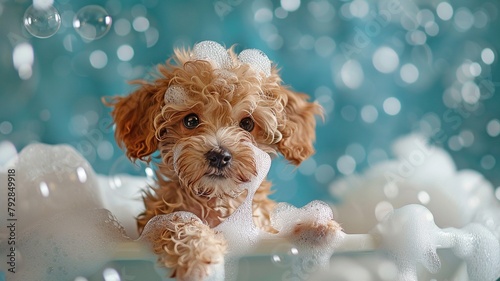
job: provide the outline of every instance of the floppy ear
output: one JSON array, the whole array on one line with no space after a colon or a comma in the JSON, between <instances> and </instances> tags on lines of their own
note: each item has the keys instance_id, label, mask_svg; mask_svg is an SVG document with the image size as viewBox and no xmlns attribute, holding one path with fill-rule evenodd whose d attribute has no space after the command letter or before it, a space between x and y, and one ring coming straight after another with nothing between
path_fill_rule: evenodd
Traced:
<instances>
[{"instance_id":1,"label":"floppy ear","mask_svg":"<svg viewBox=\"0 0 500 281\"><path fill-rule=\"evenodd\" d=\"M134 161L138 159L148 162L151 160L150 155L157 150L159 142L155 134L154 118L160 113L163 96L156 93L156 90L154 86L145 82L134 82L141 85L135 92L125 97L114 97L107 105L114 107L111 113L116 125L115 134L115 138L120 147L126 149L126 154L128 158Z\"/></svg>"},{"instance_id":2,"label":"floppy ear","mask_svg":"<svg viewBox=\"0 0 500 281\"><path fill-rule=\"evenodd\" d=\"M279 129L282 135L282 139L277 144L278 149L288 161L298 166L304 160L311 156L315 152L313 145L315 138L315 128L316 124L315 115L323 116L323 112L320 104L308 102L309 96L305 94L297 93L285 88L281 87L281 97L285 112L285 116L282 122L283 126Z\"/></svg>"}]
</instances>

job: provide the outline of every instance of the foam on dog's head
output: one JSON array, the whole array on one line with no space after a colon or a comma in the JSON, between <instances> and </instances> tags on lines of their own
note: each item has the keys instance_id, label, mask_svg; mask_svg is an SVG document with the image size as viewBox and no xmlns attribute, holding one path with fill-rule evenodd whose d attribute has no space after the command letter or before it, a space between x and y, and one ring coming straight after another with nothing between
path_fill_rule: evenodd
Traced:
<instances>
[{"instance_id":1,"label":"foam on dog's head","mask_svg":"<svg viewBox=\"0 0 500 281\"><path fill-rule=\"evenodd\" d=\"M232 62L230 57L225 48L221 45L213 41L204 41L195 45L193 49L192 54L193 59L198 60L205 60L210 62L215 69L227 69L232 67Z\"/></svg>"},{"instance_id":2,"label":"foam on dog's head","mask_svg":"<svg viewBox=\"0 0 500 281\"><path fill-rule=\"evenodd\" d=\"M248 49L243 51L238 55L238 59L243 63L250 65L252 69L265 75L263 76L268 78L271 74L271 62L265 53L260 50L256 49Z\"/></svg>"},{"instance_id":3,"label":"foam on dog's head","mask_svg":"<svg viewBox=\"0 0 500 281\"><path fill-rule=\"evenodd\" d=\"M195 60L205 60L210 62L215 69L231 69L236 67L241 64L247 64L257 73L264 77L269 77L271 74L271 62L267 56L263 51L256 49L248 49L241 52L238 56L238 60L233 61L228 52L223 46L213 41L204 41L195 45L192 51L192 58Z\"/></svg>"},{"instance_id":4,"label":"foam on dog's head","mask_svg":"<svg viewBox=\"0 0 500 281\"><path fill-rule=\"evenodd\" d=\"M179 105L184 104L187 98L187 94L183 87L175 85L172 85L166 90L164 98L166 104L175 104Z\"/></svg>"}]
</instances>

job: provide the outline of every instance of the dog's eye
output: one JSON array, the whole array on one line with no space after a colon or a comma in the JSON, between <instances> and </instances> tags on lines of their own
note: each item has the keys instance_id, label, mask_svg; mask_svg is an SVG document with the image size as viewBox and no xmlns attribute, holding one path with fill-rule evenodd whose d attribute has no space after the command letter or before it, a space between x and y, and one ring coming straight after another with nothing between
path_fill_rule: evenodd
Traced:
<instances>
[{"instance_id":1,"label":"dog's eye","mask_svg":"<svg viewBox=\"0 0 500 281\"><path fill-rule=\"evenodd\" d=\"M189 129L193 129L196 128L199 124L199 119L197 115L195 114L190 114L186 116L183 121L185 127Z\"/></svg>"},{"instance_id":2,"label":"dog's eye","mask_svg":"<svg viewBox=\"0 0 500 281\"><path fill-rule=\"evenodd\" d=\"M254 120L249 117L244 117L240 122L239 126L243 129L249 132L251 132L254 128Z\"/></svg>"}]
</instances>

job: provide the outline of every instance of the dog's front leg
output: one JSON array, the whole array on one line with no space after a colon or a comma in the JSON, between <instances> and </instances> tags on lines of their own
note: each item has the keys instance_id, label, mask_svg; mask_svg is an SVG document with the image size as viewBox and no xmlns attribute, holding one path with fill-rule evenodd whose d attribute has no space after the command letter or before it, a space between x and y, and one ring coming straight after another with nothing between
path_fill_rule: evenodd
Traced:
<instances>
[{"instance_id":1,"label":"dog's front leg","mask_svg":"<svg viewBox=\"0 0 500 281\"><path fill-rule=\"evenodd\" d=\"M200 280L224 280L224 257L227 247L223 236L217 233L193 214L186 212L178 212L166 215L160 215L152 218L144 230L143 235L151 244L155 253L157 254L159 263L171 270L171 276L183 281Z\"/></svg>"}]
</instances>

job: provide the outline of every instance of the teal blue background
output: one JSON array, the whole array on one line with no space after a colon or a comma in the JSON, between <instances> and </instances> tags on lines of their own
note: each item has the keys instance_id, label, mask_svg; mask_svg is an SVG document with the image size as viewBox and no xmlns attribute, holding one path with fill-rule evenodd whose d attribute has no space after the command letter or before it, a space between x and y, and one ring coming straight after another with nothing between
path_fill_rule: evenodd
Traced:
<instances>
[{"instance_id":1,"label":"teal blue background","mask_svg":"<svg viewBox=\"0 0 500 281\"><path fill-rule=\"evenodd\" d=\"M202 40L215 40L226 46L237 44L237 50L256 48L263 50L281 69L283 80L298 91L307 93L328 108L325 122L318 125L316 147L318 152L313 159L317 170L295 169L279 159L274 162L269 176L275 185L274 198L301 206L314 199L329 199L328 187L330 182L342 176L336 162L353 142L365 152L357 155L356 171L362 171L377 161L392 157L389 144L399 136L422 129L421 122L430 113L440 121L439 135L431 136L431 141L449 151L460 169L468 168L478 170L496 186L500 185L500 158L499 137L488 136L486 129L488 122L500 116L498 51L500 47L499 1L450 1L456 12L461 7L474 13L481 11L490 18L485 26L459 31L452 21L442 21L435 13L436 6L440 1L418 1L417 8L431 10L440 29L437 36L428 36L425 46L413 46L406 41L407 32L399 22L391 23L369 38L369 43L357 52L346 54L345 47L356 41L356 28L363 30L371 20L369 16L362 19L342 17L342 7L351 1L328 1L333 10L331 20L320 20L312 12L307 1L302 1L300 8L281 19L274 16L270 22L258 22L255 17L256 10L267 7L272 13L281 6L279 1L248 1L234 0L212 1L161 1L157 0L117 1L55 1L54 5L62 15L63 25L55 35L46 39L32 37L22 26L22 18L31 1L1 1L0 28L0 139L12 142L19 150L31 142L42 142L52 144L69 143L79 150L91 163L96 171L103 174L112 174L130 170L123 158L123 153L115 144L109 120L109 109L104 107L100 100L103 96L125 95L133 89L126 80L145 77L154 66L165 61L175 47L190 46ZM145 33L132 30L125 36L117 35L113 26L103 38L90 42L82 39L71 26L72 15L82 7L92 3L106 8L116 24L118 19L134 20L133 11L145 11L151 27L158 31L158 40L148 48ZM462 114L444 103L443 94L456 77L456 70L466 59L481 64L482 74L473 80L481 87L481 99L475 109ZM12 53L15 46L26 41L34 47L33 76L27 80L21 80L12 63ZM358 61L364 73L363 83L355 90L343 87L333 79L348 58ZM370 60L379 46L389 46L398 52L400 64L394 73L384 74L377 71ZM117 69L125 64L117 58L116 49L125 43L134 48L134 57L126 63L133 73L123 76ZM421 73L416 83L408 85L401 81L399 70L403 63L414 63ZM464 131L474 134L473 143L456 151L449 148L450 139ZM95 69L90 65L89 56L96 49L106 53L109 60L103 69ZM401 110L395 117L384 113L383 102L387 97L395 97L401 102ZM365 105L372 105L379 111L375 123L366 123L359 113ZM491 48L496 56L493 65L485 65L478 55L477 48ZM333 50L322 50L321 39L316 49L307 42L323 37L335 43ZM104 149L112 147L112 156L107 160L98 155L98 146ZM497 161L492 165L482 165L481 160L487 154ZM368 1L370 11L376 14L379 8L376 1ZM385 152L379 158L372 151ZM274 34L274 40L267 34Z\"/></svg>"}]
</instances>

